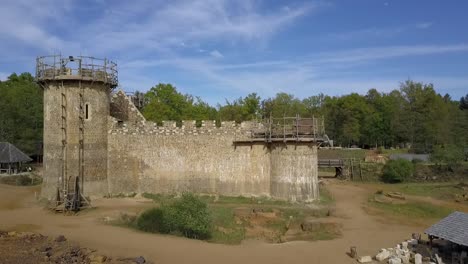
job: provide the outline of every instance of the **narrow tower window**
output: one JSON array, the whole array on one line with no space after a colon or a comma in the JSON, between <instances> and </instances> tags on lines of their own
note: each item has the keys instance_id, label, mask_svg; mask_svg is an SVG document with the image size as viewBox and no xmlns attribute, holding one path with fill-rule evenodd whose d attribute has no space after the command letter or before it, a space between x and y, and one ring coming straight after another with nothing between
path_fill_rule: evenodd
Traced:
<instances>
[{"instance_id":1,"label":"narrow tower window","mask_svg":"<svg viewBox=\"0 0 468 264\"><path fill-rule=\"evenodd\" d=\"M85 104L85 119L88 120L89 120L89 104Z\"/></svg>"}]
</instances>

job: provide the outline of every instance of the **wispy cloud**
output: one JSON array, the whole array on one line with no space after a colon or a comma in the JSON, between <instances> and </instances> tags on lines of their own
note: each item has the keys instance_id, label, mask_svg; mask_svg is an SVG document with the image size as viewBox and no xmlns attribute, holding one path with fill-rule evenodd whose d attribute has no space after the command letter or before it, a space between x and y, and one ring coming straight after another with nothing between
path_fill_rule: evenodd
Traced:
<instances>
[{"instance_id":1,"label":"wispy cloud","mask_svg":"<svg viewBox=\"0 0 468 264\"><path fill-rule=\"evenodd\" d=\"M360 62L406 56L413 56L435 54L439 54L457 52L464 52L468 51L468 44L457 44L455 45L424 45L402 46L398 46L363 48L318 54L317 59L322 62L334 63L353 62Z\"/></svg>"},{"instance_id":2,"label":"wispy cloud","mask_svg":"<svg viewBox=\"0 0 468 264\"><path fill-rule=\"evenodd\" d=\"M151 67L156 72L160 69L169 67L179 71L190 73L189 75L202 76L207 82L206 86L221 92L234 91L243 94L251 92L253 87L261 96L271 96L279 92L293 92L299 96L322 92L333 95L351 92L364 92L371 88L378 88L384 91L389 91L398 87L400 81L409 77L405 75L396 75L392 78L360 78L360 74L356 76L355 67L364 63L375 62L391 58L438 54L461 52L468 52L468 45L460 44L458 45L426 45L375 47L327 52L310 55L298 60L258 61L249 63L231 64L222 62L215 59L178 57L168 60L150 60L145 62L137 61L128 63L129 70L136 69L135 73L147 67ZM422 77L424 81L451 87L458 87L462 84L468 85L468 80L461 78L450 78L419 76L410 76L416 78ZM128 85L138 87L135 82Z\"/></svg>"},{"instance_id":3,"label":"wispy cloud","mask_svg":"<svg viewBox=\"0 0 468 264\"><path fill-rule=\"evenodd\" d=\"M364 39L371 38L389 38L401 34L405 32L411 32L415 30L424 30L429 28L434 24L431 22L420 22L422 23L403 25L391 27L373 27L355 30L343 32L329 33L331 34L326 35L326 38L334 40Z\"/></svg>"},{"instance_id":4,"label":"wispy cloud","mask_svg":"<svg viewBox=\"0 0 468 264\"><path fill-rule=\"evenodd\" d=\"M224 57L222 53L217 50L214 50L210 52L210 55L215 58L222 58Z\"/></svg>"},{"instance_id":5,"label":"wispy cloud","mask_svg":"<svg viewBox=\"0 0 468 264\"><path fill-rule=\"evenodd\" d=\"M416 27L421 29L425 29L429 28L434 24L431 22L425 22L417 24L416 23Z\"/></svg>"},{"instance_id":6,"label":"wispy cloud","mask_svg":"<svg viewBox=\"0 0 468 264\"><path fill-rule=\"evenodd\" d=\"M7 79L10 74L4 72L0 72L0 81L3 81L7 80Z\"/></svg>"}]
</instances>

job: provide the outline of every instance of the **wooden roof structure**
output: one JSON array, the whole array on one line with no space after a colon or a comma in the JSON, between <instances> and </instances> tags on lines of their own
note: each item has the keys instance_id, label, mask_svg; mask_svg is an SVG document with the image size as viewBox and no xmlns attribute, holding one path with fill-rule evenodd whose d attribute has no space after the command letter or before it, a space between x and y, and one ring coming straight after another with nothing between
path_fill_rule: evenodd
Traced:
<instances>
[{"instance_id":1,"label":"wooden roof structure","mask_svg":"<svg viewBox=\"0 0 468 264\"><path fill-rule=\"evenodd\" d=\"M4 163L5 164L12 163L27 162L32 161L32 159L12 144L7 142L0 142L0 164Z\"/></svg>"},{"instance_id":2,"label":"wooden roof structure","mask_svg":"<svg viewBox=\"0 0 468 264\"><path fill-rule=\"evenodd\" d=\"M451 214L426 230L424 231L427 235L446 240L456 244L468 247L468 213L465 213L456 211Z\"/></svg>"}]
</instances>

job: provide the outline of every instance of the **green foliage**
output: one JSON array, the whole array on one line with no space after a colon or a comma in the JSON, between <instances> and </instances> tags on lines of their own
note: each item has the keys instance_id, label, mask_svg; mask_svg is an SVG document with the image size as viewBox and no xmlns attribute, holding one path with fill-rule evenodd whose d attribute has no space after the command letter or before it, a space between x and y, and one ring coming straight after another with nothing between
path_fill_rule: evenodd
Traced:
<instances>
[{"instance_id":1,"label":"green foliage","mask_svg":"<svg viewBox=\"0 0 468 264\"><path fill-rule=\"evenodd\" d=\"M211 217L206 203L202 201L192 194L187 193L182 195L182 197L171 202L164 204L159 208L150 209L142 213L137 220L137 225L138 229L149 232L160 233L168 234L169 233L182 235L189 238L202 239L206 239L210 238L212 229Z\"/></svg>"},{"instance_id":2,"label":"green foliage","mask_svg":"<svg viewBox=\"0 0 468 264\"><path fill-rule=\"evenodd\" d=\"M43 110L42 91L34 81L34 78L28 73L24 73L20 75L14 74L10 75L6 81L0 82L0 142L3 141L9 142L15 145L27 154L38 154L38 147L42 141L43 121Z\"/></svg>"},{"instance_id":3,"label":"green foliage","mask_svg":"<svg viewBox=\"0 0 468 264\"><path fill-rule=\"evenodd\" d=\"M382 180L387 183L396 183L403 182L409 179L412 175L414 171L414 167L411 161L410 161L403 159L398 159L396 160L391 160L384 165L383 171Z\"/></svg>"},{"instance_id":4,"label":"green foliage","mask_svg":"<svg viewBox=\"0 0 468 264\"><path fill-rule=\"evenodd\" d=\"M461 97L460 101L459 106L461 110L468 110L468 94L463 97Z\"/></svg>"},{"instance_id":5,"label":"green foliage","mask_svg":"<svg viewBox=\"0 0 468 264\"><path fill-rule=\"evenodd\" d=\"M452 169L463 161L465 156L464 151L464 149L458 146L454 145L445 145L441 146L437 146L433 148L433 151L431 155L431 161L437 164L438 165L447 165L447 168L451 170Z\"/></svg>"},{"instance_id":6,"label":"green foliage","mask_svg":"<svg viewBox=\"0 0 468 264\"><path fill-rule=\"evenodd\" d=\"M410 202L403 204L398 204L382 203L371 200L370 203L371 205L388 213L392 215L398 215L403 216L408 218L435 219L440 219L445 217L454 211L450 208L434 205L429 203L419 202Z\"/></svg>"},{"instance_id":7,"label":"green foliage","mask_svg":"<svg viewBox=\"0 0 468 264\"><path fill-rule=\"evenodd\" d=\"M143 115L149 120L160 123L164 120L172 120L176 121L189 120L215 120L217 117L216 109L210 106L199 97L193 98L193 96L178 92L176 88L170 84L164 84L160 83L148 91L145 95L145 105L142 111Z\"/></svg>"},{"instance_id":8,"label":"green foliage","mask_svg":"<svg viewBox=\"0 0 468 264\"><path fill-rule=\"evenodd\" d=\"M146 232L157 233L169 233L169 228L167 224L165 222L163 210L160 208L153 208L145 211L137 218L136 223L137 228L141 230Z\"/></svg>"},{"instance_id":9,"label":"green foliage","mask_svg":"<svg viewBox=\"0 0 468 264\"><path fill-rule=\"evenodd\" d=\"M260 118L260 97L255 93L251 93L245 97L236 99L233 102L227 101L225 106L218 105L219 111L219 116L221 120L227 120L239 122L249 120Z\"/></svg>"},{"instance_id":10,"label":"green foliage","mask_svg":"<svg viewBox=\"0 0 468 264\"><path fill-rule=\"evenodd\" d=\"M449 95L437 94L433 85L407 80L399 88L387 93L383 93L371 88L365 96L354 93L346 95L331 97L323 94L313 95L300 99L289 93L278 93L274 97L262 99L255 92L213 108L199 97L179 92L176 87L170 84L158 84L145 93L135 93L144 116L149 120L160 124L164 120L176 120L180 126L181 120L226 120L233 120L237 122L272 117L294 116L298 114L303 117L324 116L327 136L334 141L336 146L385 147L385 148L411 146L411 152L430 153L435 145L456 145L464 148L468 148L468 94L457 101L452 100ZM12 74L7 81L0 82L0 141L7 141L13 143L28 154L35 154L38 144L42 139L43 116L42 93L29 72L20 75Z\"/></svg>"},{"instance_id":11,"label":"green foliage","mask_svg":"<svg viewBox=\"0 0 468 264\"><path fill-rule=\"evenodd\" d=\"M236 223L235 216L233 208L229 207L221 206L211 206L210 209L210 213L212 217L213 221L214 229L210 240L217 243L230 244L239 244L244 239L245 235L245 229L243 225Z\"/></svg>"}]
</instances>

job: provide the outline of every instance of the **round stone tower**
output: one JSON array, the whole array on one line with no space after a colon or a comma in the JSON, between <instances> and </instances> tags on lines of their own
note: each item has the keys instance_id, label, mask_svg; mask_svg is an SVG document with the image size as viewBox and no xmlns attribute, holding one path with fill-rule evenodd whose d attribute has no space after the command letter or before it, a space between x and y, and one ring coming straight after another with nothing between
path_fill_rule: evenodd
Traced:
<instances>
[{"instance_id":1,"label":"round stone tower","mask_svg":"<svg viewBox=\"0 0 468 264\"><path fill-rule=\"evenodd\" d=\"M78 56L63 57L59 55L48 56L38 57L36 68L36 79L44 91L44 164L42 196L51 199L74 192L77 184L81 193L86 196L93 195L101 195L107 193L107 123L109 114L110 92L118 85L116 64L106 59Z\"/></svg>"}]
</instances>

